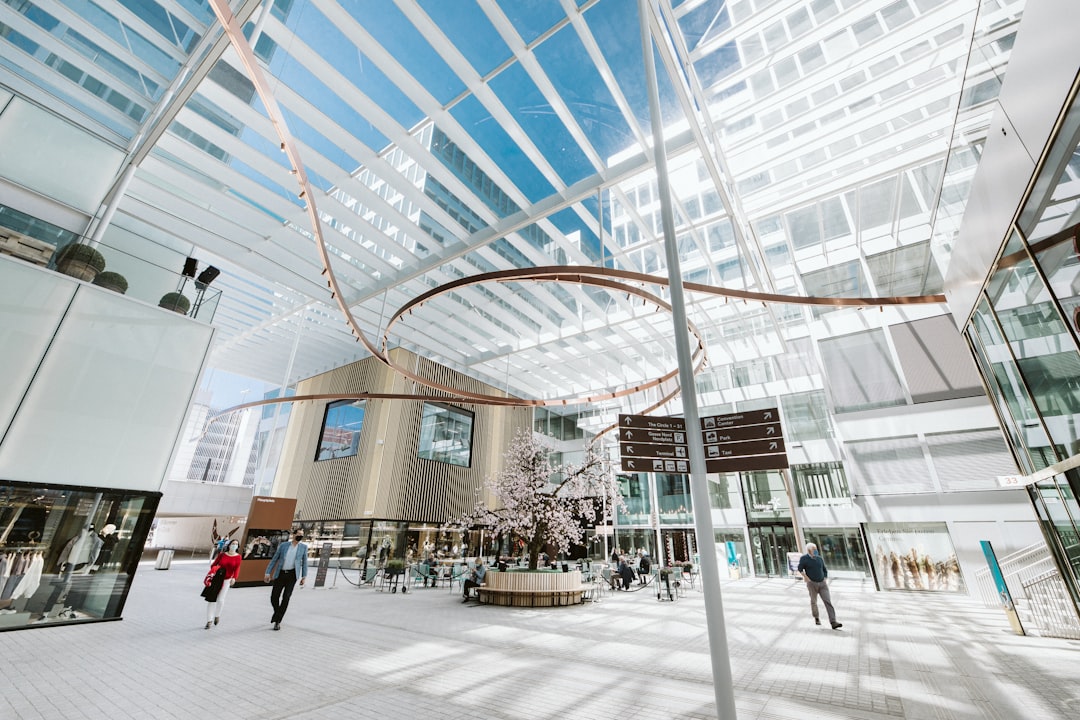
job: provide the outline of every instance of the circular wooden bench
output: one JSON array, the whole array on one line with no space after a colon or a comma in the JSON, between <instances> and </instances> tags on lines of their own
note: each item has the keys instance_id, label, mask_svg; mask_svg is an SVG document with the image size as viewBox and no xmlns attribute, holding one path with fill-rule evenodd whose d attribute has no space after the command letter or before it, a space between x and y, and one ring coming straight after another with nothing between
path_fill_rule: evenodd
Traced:
<instances>
[{"instance_id":1,"label":"circular wooden bench","mask_svg":"<svg viewBox=\"0 0 1080 720\"><path fill-rule=\"evenodd\" d=\"M478 588L478 596L481 604L521 607L542 607L563 606L581 604L587 588L582 586L580 571L575 570L567 573L557 572L526 572L518 571L502 572L490 570L486 573L484 585Z\"/></svg>"}]
</instances>

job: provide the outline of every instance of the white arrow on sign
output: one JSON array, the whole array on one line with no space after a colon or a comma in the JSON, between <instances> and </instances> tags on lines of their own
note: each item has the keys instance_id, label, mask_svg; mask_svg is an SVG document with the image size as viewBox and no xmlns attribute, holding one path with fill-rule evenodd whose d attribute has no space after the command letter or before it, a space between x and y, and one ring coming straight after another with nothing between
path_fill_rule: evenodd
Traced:
<instances>
[{"instance_id":1,"label":"white arrow on sign","mask_svg":"<svg viewBox=\"0 0 1080 720\"><path fill-rule=\"evenodd\" d=\"M633 460L628 460L626 463L627 467L632 470L635 469L635 464Z\"/></svg>"},{"instance_id":2,"label":"white arrow on sign","mask_svg":"<svg viewBox=\"0 0 1080 720\"><path fill-rule=\"evenodd\" d=\"M779 444L775 442L771 442L769 446L770 451L771 450L776 450L778 445Z\"/></svg>"},{"instance_id":3,"label":"white arrow on sign","mask_svg":"<svg viewBox=\"0 0 1080 720\"><path fill-rule=\"evenodd\" d=\"M772 412L767 410L764 414L764 419L768 420L772 418Z\"/></svg>"},{"instance_id":4,"label":"white arrow on sign","mask_svg":"<svg viewBox=\"0 0 1080 720\"><path fill-rule=\"evenodd\" d=\"M775 428L771 426L767 428L767 435L771 435L775 434Z\"/></svg>"},{"instance_id":5,"label":"white arrow on sign","mask_svg":"<svg viewBox=\"0 0 1080 720\"><path fill-rule=\"evenodd\" d=\"M628 445L627 448L627 454L635 454L633 446Z\"/></svg>"},{"instance_id":6,"label":"white arrow on sign","mask_svg":"<svg viewBox=\"0 0 1080 720\"><path fill-rule=\"evenodd\" d=\"M633 416L627 416L625 420L625 425L632 425L633 423Z\"/></svg>"}]
</instances>

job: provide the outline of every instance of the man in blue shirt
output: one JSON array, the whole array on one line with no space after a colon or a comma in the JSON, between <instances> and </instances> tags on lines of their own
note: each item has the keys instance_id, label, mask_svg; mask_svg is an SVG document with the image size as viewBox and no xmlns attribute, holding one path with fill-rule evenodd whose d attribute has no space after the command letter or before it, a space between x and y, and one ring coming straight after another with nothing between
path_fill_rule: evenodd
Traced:
<instances>
[{"instance_id":1,"label":"man in blue shirt","mask_svg":"<svg viewBox=\"0 0 1080 720\"><path fill-rule=\"evenodd\" d=\"M486 569L482 557L478 557L474 568L471 573L469 578L464 581L463 588L463 602L467 602L470 598L470 592L472 588L483 586L486 573Z\"/></svg>"},{"instance_id":2,"label":"man in blue shirt","mask_svg":"<svg viewBox=\"0 0 1080 720\"><path fill-rule=\"evenodd\" d=\"M817 547L814 543L807 543L806 552L800 559L797 569L806 583L809 592L812 615L816 625L821 625L817 602L819 595L825 606L831 626L834 630L842 628L842 623L837 622L827 582L827 569L822 558L816 553Z\"/></svg>"},{"instance_id":3,"label":"man in blue shirt","mask_svg":"<svg viewBox=\"0 0 1080 720\"><path fill-rule=\"evenodd\" d=\"M271 601L274 612L272 617L273 629L280 630L280 624L287 609L297 578L303 587L307 572L307 556L308 546L302 542L304 530L296 530L290 542L279 544L266 570L264 582L273 582Z\"/></svg>"}]
</instances>

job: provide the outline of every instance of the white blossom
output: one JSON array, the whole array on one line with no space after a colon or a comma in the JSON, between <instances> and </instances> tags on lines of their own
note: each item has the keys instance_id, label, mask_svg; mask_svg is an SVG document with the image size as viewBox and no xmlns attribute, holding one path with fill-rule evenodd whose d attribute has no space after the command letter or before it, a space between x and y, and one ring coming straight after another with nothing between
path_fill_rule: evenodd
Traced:
<instances>
[{"instance_id":1,"label":"white blossom","mask_svg":"<svg viewBox=\"0 0 1080 720\"><path fill-rule=\"evenodd\" d=\"M459 527L483 525L496 535L505 535L522 540L528 552L530 569L536 569L540 552L548 544L555 546L560 553L567 552L572 545L581 543L584 531L581 520L597 521L597 506L602 498L608 498L620 507L624 505L612 473L596 444L587 445L583 462L576 464L555 465L550 462L550 439L537 435L526 429L519 429L504 456L504 468L486 481L486 487L495 501L495 508L490 508L481 497L474 508L452 524Z\"/></svg>"}]
</instances>

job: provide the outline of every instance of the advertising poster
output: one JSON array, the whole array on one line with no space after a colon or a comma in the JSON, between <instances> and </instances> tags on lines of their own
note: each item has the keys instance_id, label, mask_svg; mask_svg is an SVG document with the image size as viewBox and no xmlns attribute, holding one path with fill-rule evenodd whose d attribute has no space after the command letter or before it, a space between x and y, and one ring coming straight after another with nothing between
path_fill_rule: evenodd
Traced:
<instances>
[{"instance_id":1,"label":"advertising poster","mask_svg":"<svg viewBox=\"0 0 1080 720\"><path fill-rule=\"evenodd\" d=\"M881 589L935 592L967 592L947 527L944 523L869 523L864 526L876 573Z\"/></svg>"}]
</instances>

